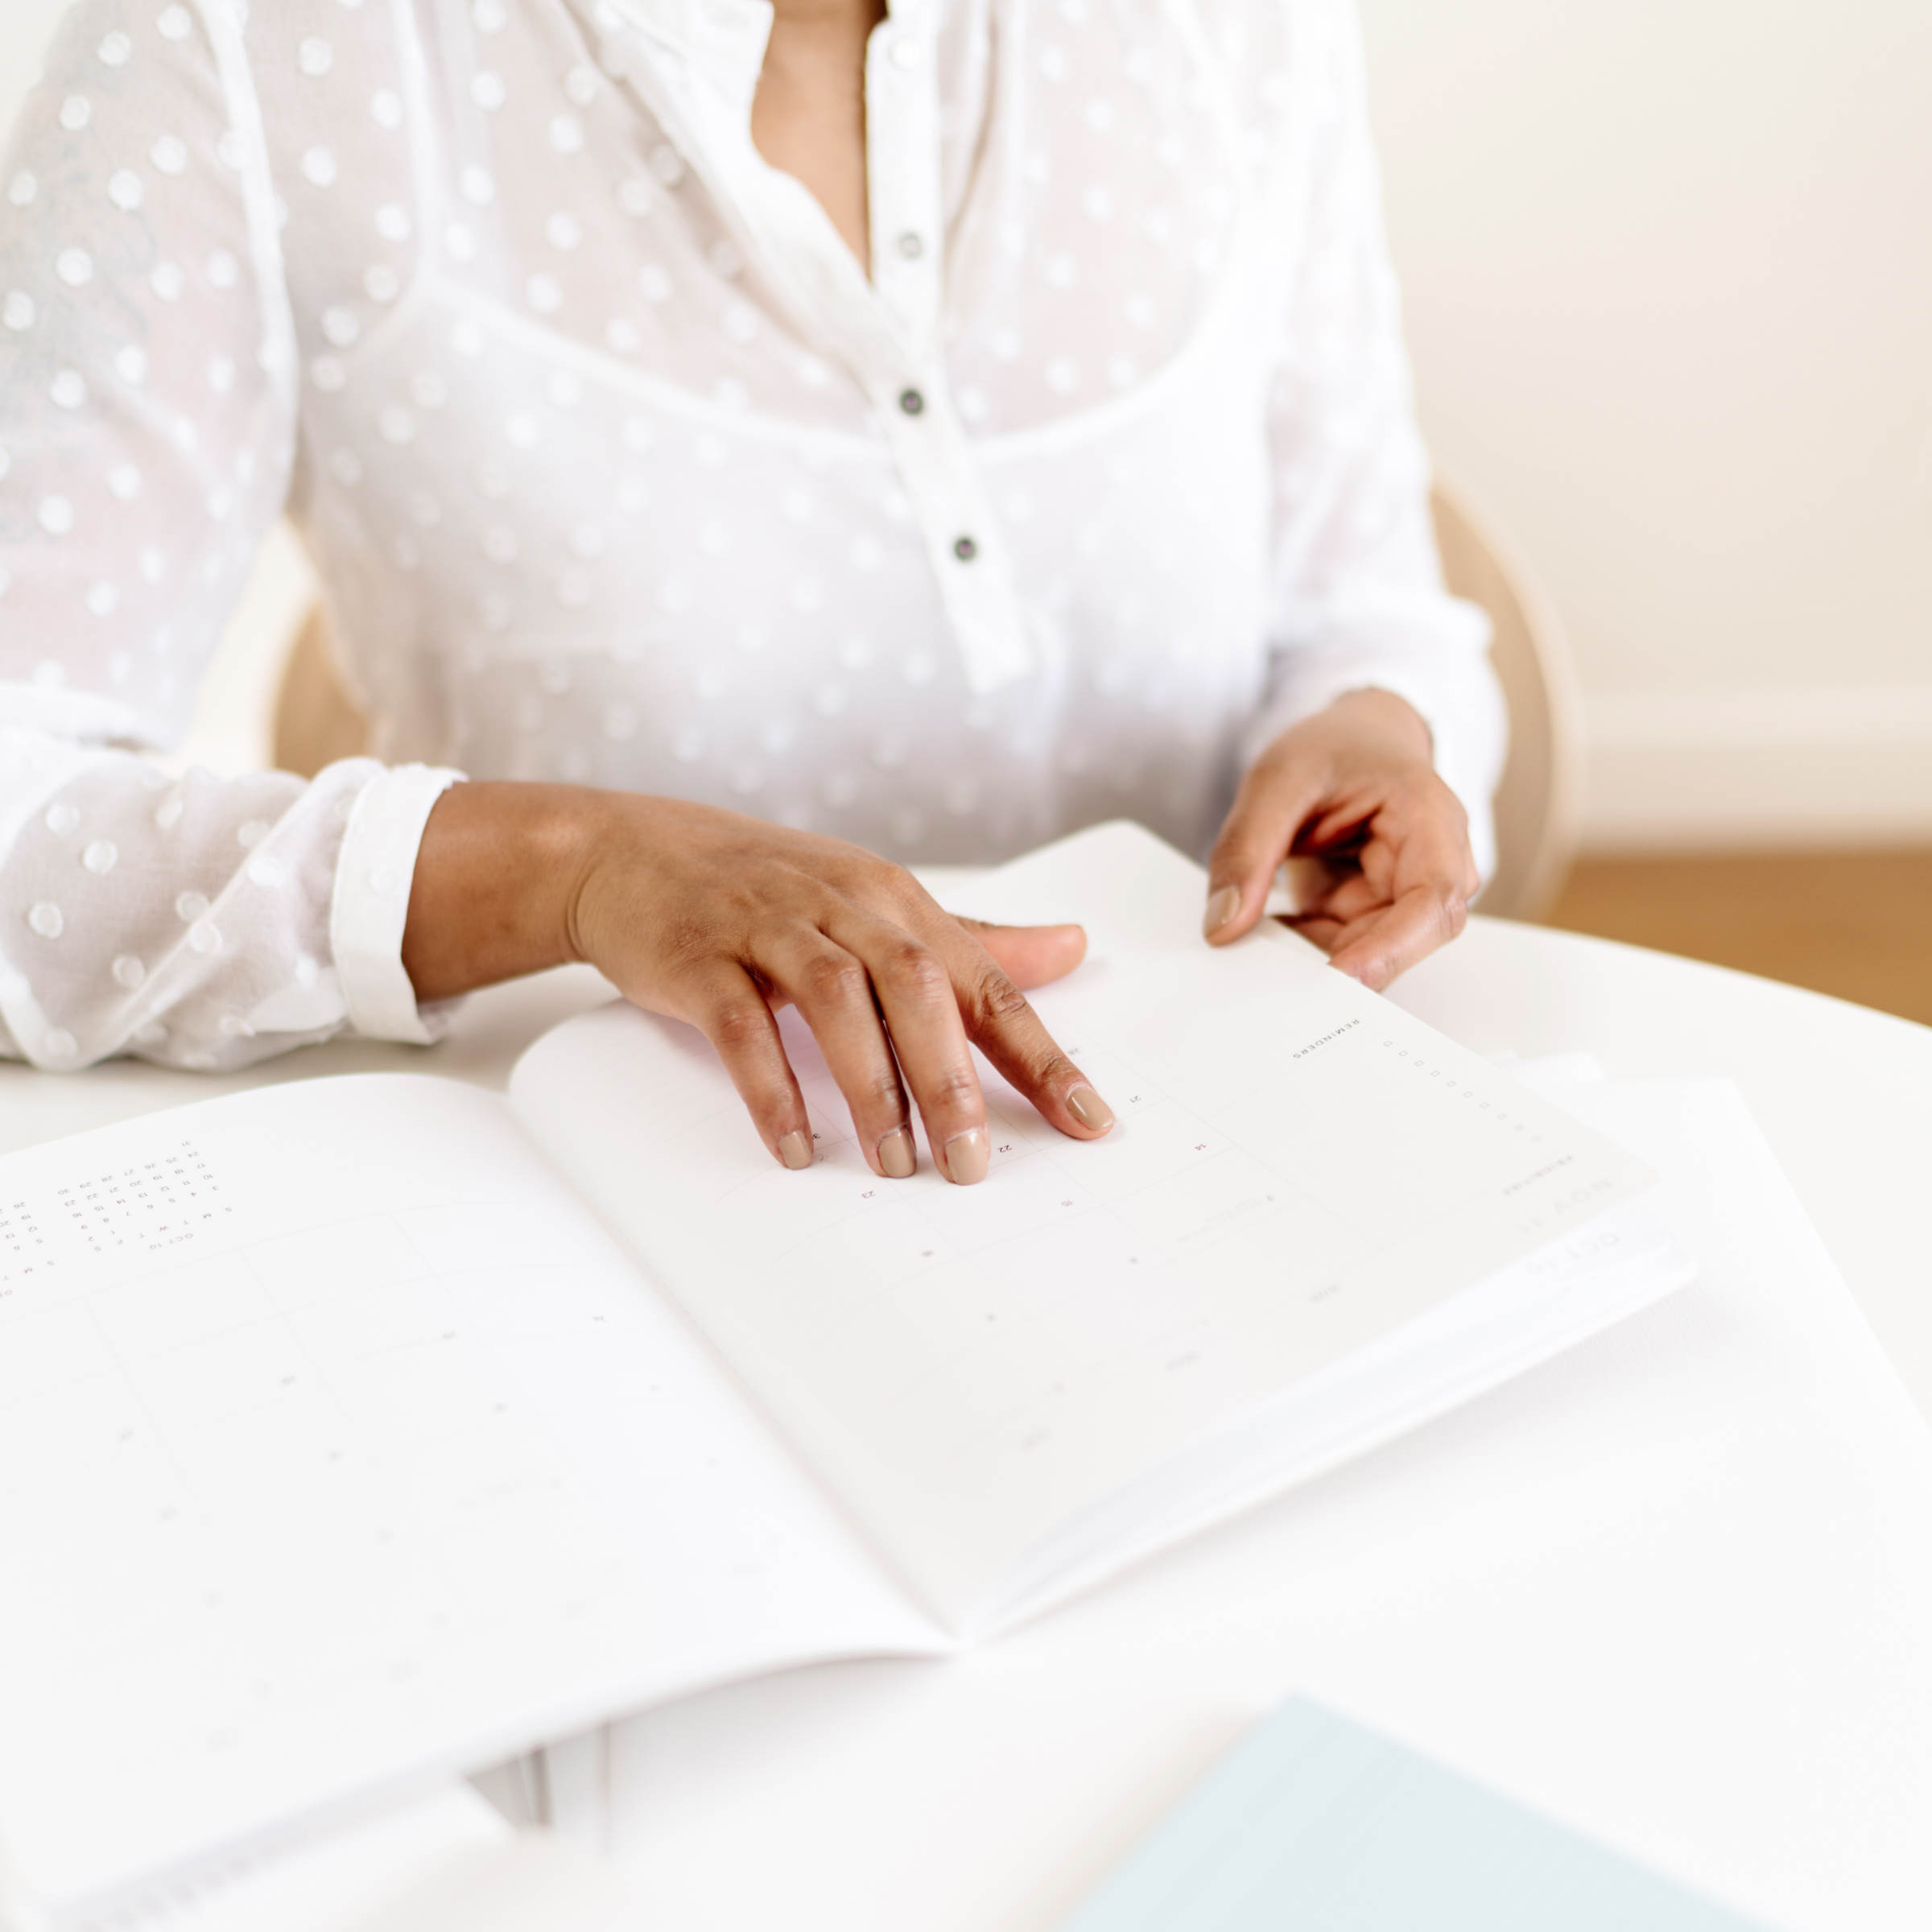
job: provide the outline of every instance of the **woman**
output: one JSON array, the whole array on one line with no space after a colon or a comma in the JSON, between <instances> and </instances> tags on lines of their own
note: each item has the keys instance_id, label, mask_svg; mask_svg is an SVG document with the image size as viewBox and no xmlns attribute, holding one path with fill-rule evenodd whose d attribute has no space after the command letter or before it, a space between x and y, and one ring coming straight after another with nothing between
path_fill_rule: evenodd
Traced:
<instances>
[{"instance_id":1,"label":"woman","mask_svg":"<svg viewBox=\"0 0 1932 1932\"><path fill-rule=\"evenodd\" d=\"M0 216L0 670L6 707L0 898L4 1050L53 1067L125 1054L225 1068L340 1030L427 1041L445 998L570 957L592 960L634 1001L705 1029L775 1158L808 1162L810 1130L771 1013L795 1001L824 1047L878 1173L912 1172L908 1088L948 1179L980 1179L989 1152L970 1038L1065 1133L1091 1137L1112 1119L1017 993L1078 960L1077 928L969 931L938 910L899 862L989 860L1121 813L1211 858L1207 937L1224 944L1253 926L1284 853L1348 845L1361 860L1303 927L1375 988L1456 930L1477 881L1501 731L1480 619L1440 589L1346 0L80 0L14 137ZM121 746L171 741L264 527L287 504L314 550L377 753L320 774L168 782Z\"/></svg>"}]
</instances>

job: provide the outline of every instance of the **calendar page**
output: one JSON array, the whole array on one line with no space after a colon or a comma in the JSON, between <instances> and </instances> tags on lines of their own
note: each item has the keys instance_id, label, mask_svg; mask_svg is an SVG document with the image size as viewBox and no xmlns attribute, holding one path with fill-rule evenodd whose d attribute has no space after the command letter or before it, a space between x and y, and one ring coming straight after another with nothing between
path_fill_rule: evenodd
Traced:
<instances>
[{"instance_id":1,"label":"calendar page","mask_svg":"<svg viewBox=\"0 0 1932 1932\"><path fill-rule=\"evenodd\" d=\"M0 1880L44 1908L103 1897L386 1787L487 1762L640 1704L748 1672L832 1653L930 1649L939 1641L761 1426L698 1340L519 1133L502 1098L438 1080L374 1076L295 1083L142 1119L6 1158L0 1173Z\"/></svg>"},{"instance_id":2,"label":"calendar page","mask_svg":"<svg viewBox=\"0 0 1932 1932\"><path fill-rule=\"evenodd\" d=\"M1118 1116L1105 1139L1079 1144L1055 1132L980 1059L995 1146L989 1179L964 1189L940 1179L923 1143L920 1173L897 1183L876 1179L854 1144L845 1104L795 1013L781 1022L817 1142L814 1166L794 1174L771 1162L709 1046L696 1031L620 1005L572 1021L530 1050L511 1084L520 1118L663 1278L808 1459L874 1533L951 1628L968 1629L1003 1578L1061 1530L1301 1383L1644 1191L1654 1177L1623 1151L1348 978L1279 927L1216 952L1199 939L1202 872L1138 828L1114 825L1080 835L993 875L959 910L1013 920L1083 919L1090 956L1072 976L1033 996L1040 1016ZM1146 1546L1124 1523L1119 1554Z\"/></svg>"}]
</instances>

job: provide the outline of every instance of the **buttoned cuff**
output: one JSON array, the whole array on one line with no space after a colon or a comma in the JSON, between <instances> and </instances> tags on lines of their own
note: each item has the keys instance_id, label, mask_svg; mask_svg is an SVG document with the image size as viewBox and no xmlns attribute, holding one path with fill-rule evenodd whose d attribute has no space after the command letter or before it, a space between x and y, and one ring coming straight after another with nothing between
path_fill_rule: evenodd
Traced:
<instances>
[{"instance_id":1,"label":"buttoned cuff","mask_svg":"<svg viewBox=\"0 0 1932 1932\"><path fill-rule=\"evenodd\" d=\"M464 777L458 771L415 765L385 770L365 786L354 799L337 861L331 910L331 941L341 988L353 1027L365 1037L430 1045L447 1030L448 1003L420 1008L400 956L415 866L429 812L444 791Z\"/></svg>"}]
</instances>

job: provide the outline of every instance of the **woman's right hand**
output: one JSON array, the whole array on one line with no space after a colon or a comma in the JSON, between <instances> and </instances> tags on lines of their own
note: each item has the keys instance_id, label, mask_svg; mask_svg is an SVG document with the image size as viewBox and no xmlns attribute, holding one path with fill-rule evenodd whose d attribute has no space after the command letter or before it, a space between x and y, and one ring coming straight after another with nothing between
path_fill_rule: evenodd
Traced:
<instances>
[{"instance_id":1,"label":"woman's right hand","mask_svg":"<svg viewBox=\"0 0 1932 1932\"><path fill-rule=\"evenodd\" d=\"M1075 1139L1098 1138L1113 1124L1113 1113L1048 1034L1020 989L1063 976L1084 956L1085 936L1077 926L995 928L947 914L904 869L845 843L685 801L572 787L483 782L454 786L432 810L415 867L402 957L419 999L431 1001L573 959L593 963L637 1005L699 1027L717 1050L768 1149L788 1168L811 1163L812 1130L774 1015L787 1003L798 1006L849 1106L859 1145L876 1174L899 1179L915 1170L908 1089L943 1174L957 1183L985 1178L992 1144L968 1041L1056 1128Z\"/></svg>"}]
</instances>

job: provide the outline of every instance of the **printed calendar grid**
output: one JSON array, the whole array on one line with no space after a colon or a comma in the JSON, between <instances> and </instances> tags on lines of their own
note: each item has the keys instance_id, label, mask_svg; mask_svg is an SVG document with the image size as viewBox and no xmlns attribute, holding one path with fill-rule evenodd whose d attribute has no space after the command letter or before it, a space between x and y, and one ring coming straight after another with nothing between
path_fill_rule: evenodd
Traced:
<instances>
[{"instance_id":1,"label":"printed calendar grid","mask_svg":"<svg viewBox=\"0 0 1932 1932\"><path fill-rule=\"evenodd\" d=\"M150 1158L102 1168L52 1188L42 1188L0 1206L0 1299L36 1282L43 1284L105 1260L155 1255L212 1234L231 1221L234 1209L208 1159L192 1139L182 1137Z\"/></svg>"},{"instance_id":2,"label":"printed calendar grid","mask_svg":"<svg viewBox=\"0 0 1932 1932\"><path fill-rule=\"evenodd\" d=\"M1194 1265L1208 1251L1272 1227L1311 1274L1306 1299L1316 1303L1339 1292L1348 1272L1460 1212L1471 1196L1462 1192L1389 1233L1295 1182L1236 1127L1212 1125L1118 1056L1063 1030L1059 1042L1117 1108L1125 1151L1154 1128L1166 1150L1140 1178L1097 1193L1053 1130L1018 1112L1026 1104L981 1063L994 1148L989 1181L961 1197L929 1169L925 1186L880 1181L852 1140L844 1100L808 1041L789 1038L813 1132L817 1167L847 1183L840 1202L791 1203L762 1172L720 1190L720 1205L743 1195L747 1215L794 1205L809 1224L759 1257L778 1279L797 1269L812 1282L786 1316L848 1350L864 1350L873 1324L900 1380L889 1406L924 1434L936 1427L935 1407L956 1423L952 1455L971 1459L998 1441L1034 1448L1083 1401L1137 1379L1203 1371L1212 1351L1238 1349L1244 1329L1270 1319L1278 1305L1270 1278L1249 1269L1238 1295ZM1279 1056L1289 1066L1314 1055L1373 1057L1406 1082L1429 1083L1430 1109L1468 1107L1459 1129L1542 1150L1542 1125L1492 1083L1480 1093L1468 1070L1349 1021ZM964 1239L947 1221L972 1215L1030 1170L1051 1184L1026 1189L1046 1203L987 1239ZM1012 1286L1055 1246L1055 1220L1063 1215L1078 1291L1028 1296ZM1552 1236L1616 1191L1600 1178L1544 1218ZM1148 1203L1164 1191L1179 1204L1165 1231L1150 1231ZM945 1319L940 1283L956 1286L974 1319ZM893 1330L893 1302L909 1291L922 1294L920 1310ZM880 1232L861 1241L851 1231L869 1215ZM1239 1120L1241 1102L1219 1110Z\"/></svg>"}]
</instances>

